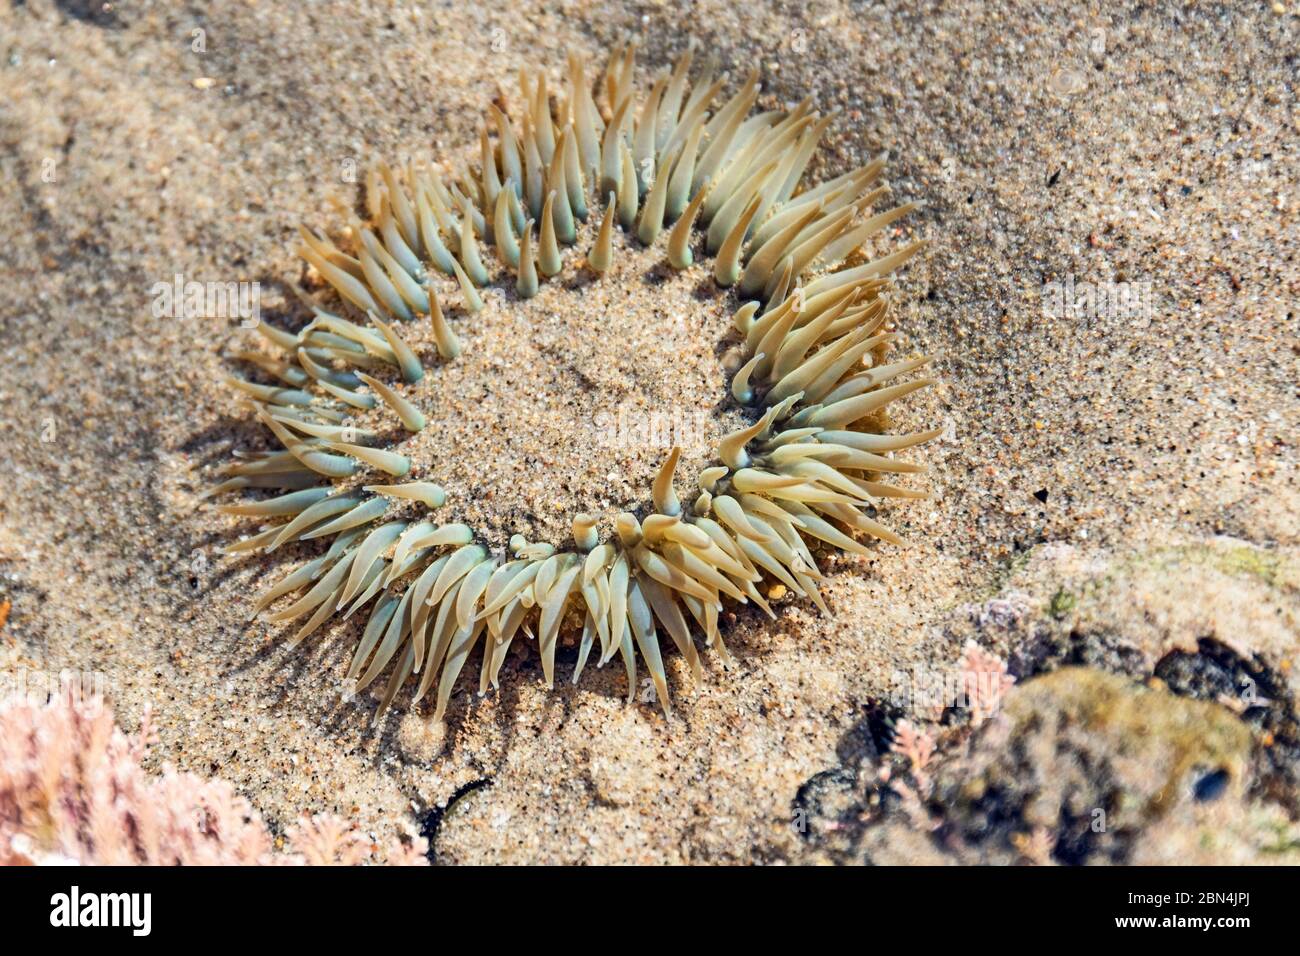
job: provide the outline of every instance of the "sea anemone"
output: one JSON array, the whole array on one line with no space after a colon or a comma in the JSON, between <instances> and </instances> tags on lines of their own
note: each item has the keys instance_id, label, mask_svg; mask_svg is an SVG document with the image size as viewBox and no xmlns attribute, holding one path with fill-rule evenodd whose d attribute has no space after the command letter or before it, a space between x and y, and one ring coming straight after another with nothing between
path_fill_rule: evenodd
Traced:
<instances>
[{"instance_id":1,"label":"sea anemone","mask_svg":"<svg viewBox=\"0 0 1300 956\"><path fill-rule=\"evenodd\" d=\"M925 497L887 481L889 475L924 470L893 455L939 433L884 434L886 406L934 380L903 378L930 360L888 361L891 273L918 252L920 241L866 262L862 245L917 204L869 213L885 192L880 159L811 187L800 184L832 116L818 117L807 100L788 110L753 111L760 93L757 73L719 105L724 83L710 62L692 84L690 52L640 96L633 83L635 47L616 50L594 88L582 57L570 55L563 92L553 103L544 72L521 73L519 109L493 108L478 137L477 168L378 164L366 178L365 223L353 217L346 241L301 226L301 256L339 298L332 311L307 298L315 317L296 334L262 323L261 332L282 357L240 351L272 384L229 378L282 449L241 453L212 493L249 488L279 490L275 497L222 506L223 513L269 519L261 530L226 549L243 553L323 538L324 551L291 571L256 599L252 612L297 627L288 644L297 645L335 615L369 614L346 675L359 691L389 671L378 714L383 714L407 680L415 680L414 703L432 692L439 719L472 652L481 645L480 693L496 685L507 651L520 634L537 642L546 686L553 686L557 643L567 620L580 627L575 682L597 646L600 665L620 655L634 694L639 650L665 713L671 708L659 634L665 632L697 676L701 670L695 633L724 661L729 658L718 625L724 601L752 603L774 617L765 593L778 586L826 611L814 549L866 554L860 534L902 545L902 539L871 517L873 499ZM567 548L515 536L496 554L467 525L434 520L447 495L424 479L360 483L376 470L393 479L413 478L407 456L369 443L378 437L349 423L352 412L385 403L410 433L425 427L425 413L375 375L388 365L410 384L425 373L398 325L428 315L440 356L453 361L462 351L435 292L435 273L455 279L468 314L483 306L477 288L490 282L486 247L515 275L515 293L525 299L563 269L563 249L579 241L578 224L594 216L600 224L584 265L598 276L610 267L615 224L651 246L667 226L667 261L678 270L692 266L699 234L717 286L736 289L734 324L743 356L730 384L730 400L749 413L749 425L724 437L687 501L680 496L675 448L653 481L647 509L616 515L614 537L602 541L593 517L577 514Z\"/></svg>"}]
</instances>

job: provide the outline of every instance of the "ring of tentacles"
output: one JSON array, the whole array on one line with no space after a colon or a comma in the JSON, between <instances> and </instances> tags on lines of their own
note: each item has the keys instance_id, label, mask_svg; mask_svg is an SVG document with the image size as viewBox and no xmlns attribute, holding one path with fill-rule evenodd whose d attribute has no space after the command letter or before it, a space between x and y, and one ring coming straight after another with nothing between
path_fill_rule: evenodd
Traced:
<instances>
[{"instance_id":1,"label":"ring of tentacles","mask_svg":"<svg viewBox=\"0 0 1300 956\"><path fill-rule=\"evenodd\" d=\"M901 378L929 360L888 361L891 274L922 247L918 241L868 262L863 245L916 205L871 211L886 193L880 159L813 186L801 182L832 116L820 117L806 101L791 109L754 111L760 91L756 73L727 98L712 61L691 84L692 55L686 54L642 95L633 82L635 48L628 43L590 81L582 57L570 54L560 95L550 95L545 72L522 73L513 115L493 106L472 159L454 165L377 166L366 175L363 223L355 219L335 239L302 226L300 253L327 300L307 299L315 318L293 333L263 321L258 330L275 352L245 350L236 355L270 383L229 378L282 448L239 452L213 493L272 488L276 496L223 505L221 511L270 521L226 551L274 550L288 543L321 539L324 552L295 568L256 599L253 613L300 625L288 642L295 646L334 615L369 614L346 676L358 691L390 671L377 714L383 714L405 683L415 681L414 703L433 690L439 719L472 652L481 646L480 693L494 686L513 640L537 641L546 686L552 687L559 636L579 633L575 682L596 647L601 665L620 655L635 694L638 651L666 713L670 705L659 635L665 632L698 676L697 634L726 662L718 618L725 600L755 605L774 615L764 594L781 587L825 610L816 552L867 552L860 536L903 542L871 517L874 499L924 497L887 481L890 474L923 470L893 455L938 433L887 434L887 405L933 380ZM435 292L457 289L464 318L483 307L478 289L491 281L483 250L491 246L523 299L564 268L564 253L590 215L600 228L580 267L599 275L609 268L616 224L650 247L666 232L667 261L675 269L689 269L702 245L717 285L737 292L733 322L744 359L730 381L730 398L749 413L749 425L724 437L685 501L676 487L677 448L667 456L640 514L618 513L607 541L586 513L572 518L572 541L558 545L512 536L508 552L493 553L467 525L436 520L447 496L437 484L411 476L409 459L347 422L351 413L385 404L410 433L424 428L425 416L401 390L425 372L399 331L402 323L430 321L440 358L454 361L462 348Z\"/></svg>"}]
</instances>

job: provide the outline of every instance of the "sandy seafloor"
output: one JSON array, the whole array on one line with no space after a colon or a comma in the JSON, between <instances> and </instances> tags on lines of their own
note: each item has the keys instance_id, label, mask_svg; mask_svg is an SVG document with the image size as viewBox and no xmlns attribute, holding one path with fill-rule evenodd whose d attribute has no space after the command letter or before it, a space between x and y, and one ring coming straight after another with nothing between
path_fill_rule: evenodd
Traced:
<instances>
[{"instance_id":1,"label":"sandy seafloor","mask_svg":"<svg viewBox=\"0 0 1300 956\"><path fill-rule=\"evenodd\" d=\"M0 596L13 604L0 635L3 668L98 671L127 730L152 706L161 738L151 760L230 779L278 830L305 812L335 811L378 835L425 830L438 862L1295 862L1300 843L1297 508L1298 26L1295 3L662 3L214 4L204 13L166 3L3 2L0 6L0 428ZM264 442L220 380L229 350L251 339L235 320L154 318L149 288L172 278L261 282L265 317L299 314L282 283L303 278L292 249L298 222L334 230L359 193L341 172L376 157L443 156L471 142L488 100L514 94L518 67L545 67L556 90L566 49L596 58L627 35L639 38L642 81L693 41L737 75L761 67L768 109L808 96L839 113L813 174L834 175L886 150L894 196L928 203L888 238L932 243L900 276L900 354L934 354L942 385L911 396L896 414L900 428L945 427L945 437L919 451L933 499L881 508L910 544L828 564L829 618L786 601L775 623L745 610L726 623L731 668L708 656L701 685L670 655L675 718L640 700L628 707L622 669L608 667L546 693L534 653L511 658L500 691L479 699L464 677L444 724L402 703L373 727L374 697L339 698L355 628L335 628L288 652L273 625L244 622L250 596L281 572L281 558L235 561L216 550L253 525L219 515L197 495L232 449ZM663 448L624 447L600 437L609 415L694 424L707 442L729 422L721 402L728 308L702 267L671 277L653 251L622 239L616 272L590 283L573 266L526 306L500 291L476 320L451 310L466 353L461 364L435 367L415 394L438 423L410 444L419 472L445 481L458 514L489 530L558 535L578 509L606 514L639 501ZM945 716L930 803L921 813L880 782L891 720L925 717L890 695L898 673L944 674L971 639L1007 658L1018 681L999 716L971 736L960 712ZM1151 283L1149 320L1046 317L1043 285L1070 275L1079 282ZM1113 822L1100 833L1088 825L1100 807Z\"/></svg>"}]
</instances>

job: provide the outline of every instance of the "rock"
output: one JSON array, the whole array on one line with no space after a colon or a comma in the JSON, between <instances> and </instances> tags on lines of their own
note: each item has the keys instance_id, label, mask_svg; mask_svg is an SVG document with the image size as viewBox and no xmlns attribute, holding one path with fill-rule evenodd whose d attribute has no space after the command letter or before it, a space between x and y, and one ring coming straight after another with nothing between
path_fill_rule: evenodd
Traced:
<instances>
[{"instance_id":1,"label":"rock","mask_svg":"<svg viewBox=\"0 0 1300 956\"><path fill-rule=\"evenodd\" d=\"M933 797L943 808L944 827L955 838L963 853L990 862L1012 862L1025 838L1043 831L1052 835L1051 856L1059 862L1125 862L1132 850L1163 818L1184 813L1193 803L1240 802L1245 796L1251 765L1252 731L1233 712L1215 704L1185 699L1092 669L1070 667L1031 681L1007 694L1003 710L974 737L969 754L944 767L937 777Z\"/></svg>"}]
</instances>

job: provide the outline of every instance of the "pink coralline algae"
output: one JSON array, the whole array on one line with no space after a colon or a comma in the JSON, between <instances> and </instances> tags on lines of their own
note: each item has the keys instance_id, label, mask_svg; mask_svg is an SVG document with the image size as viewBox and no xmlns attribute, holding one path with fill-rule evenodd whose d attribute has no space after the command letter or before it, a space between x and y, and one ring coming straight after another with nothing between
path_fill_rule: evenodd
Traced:
<instances>
[{"instance_id":1,"label":"pink coralline algae","mask_svg":"<svg viewBox=\"0 0 1300 956\"><path fill-rule=\"evenodd\" d=\"M417 838L382 848L344 821L328 815L305 816L288 833L282 849L251 804L227 782L165 768L157 775L140 766L152 737L147 712L140 732L132 737L120 731L108 709L66 693L45 704L17 697L0 704L0 865L80 864L99 865L353 865L382 860L390 864L424 864L425 840Z\"/></svg>"}]
</instances>

